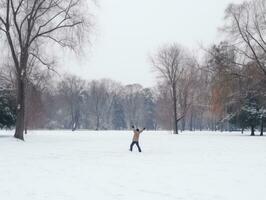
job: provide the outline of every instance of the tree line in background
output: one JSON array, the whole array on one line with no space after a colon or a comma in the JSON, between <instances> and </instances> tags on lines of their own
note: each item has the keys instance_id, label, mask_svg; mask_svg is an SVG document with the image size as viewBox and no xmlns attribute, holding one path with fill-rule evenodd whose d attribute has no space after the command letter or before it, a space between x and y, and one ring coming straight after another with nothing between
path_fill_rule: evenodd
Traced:
<instances>
[{"instance_id":1,"label":"tree line in background","mask_svg":"<svg viewBox=\"0 0 266 200\"><path fill-rule=\"evenodd\" d=\"M155 88L145 88L138 84L124 85L114 81L106 79L90 81L86 81L76 76L70 75L63 76L60 81L52 81L50 74L40 82L27 82L26 97L28 103L25 106L25 131L28 129L72 129L73 131L77 129L106 130L110 129L115 130L122 130L129 129L134 124L140 127L145 127L149 130L165 129L172 130L171 112L171 107L169 106L170 98L167 91L167 86L163 84ZM204 123L204 120L197 118L198 114L197 106L194 106L194 115L189 117L182 124L182 130L188 128L193 130L207 128ZM9 104L10 112L10 116L15 117L15 95L13 95ZM14 90L11 86L9 90L4 90L9 94L13 94ZM186 110L188 116L192 110Z\"/></svg>"},{"instance_id":2,"label":"tree line in background","mask_svg":"<svg viewBox=\"0 0 266 200\"><path fill-rule=\"evenodd\" d=\"M152 130L162 129L173 130L177 135L179 131L188 130L217 130L226 131L251 129L251 135L255 135L255 129L259 129L262 136L266 117L265 103L266 63L266 9L265 0L253 0L238 4L230 4L225 11L225 23L222 29L225 36L224 41L204 49L204 56L200 59L195 58L187 49L176 43L164 45L150 57L151 64L158 77L158 85L153 88L143 88L140 84L123 85L112 80L96 80L88 81L72 75L64 75L58 80L54 80L54 73L37 67L41 60L34 56L39 62L28 66L23 81L25 93L23 97L25 101L24 107L23 130L31 129L82 129L105 130L109 129L118 130L128 129L133 124ZM6 128L14 126L15 120L18 115L18 74L15 68L10 64L1 66L0 81L0 128ZM4 25L1 32L7 32ZM58 40L52 40L58 43Z\"/></svg>"}]
</instances>

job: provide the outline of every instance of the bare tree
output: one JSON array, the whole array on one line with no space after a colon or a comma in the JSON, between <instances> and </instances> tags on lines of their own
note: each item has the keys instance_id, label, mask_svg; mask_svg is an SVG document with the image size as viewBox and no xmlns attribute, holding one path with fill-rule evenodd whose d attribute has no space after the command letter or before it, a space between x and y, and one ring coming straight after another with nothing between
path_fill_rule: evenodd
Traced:
<instances>
[{"instance_id":1,"label":"bare tree","mask_svg":"<svg viewBox=\"0 0 266 200\"><path fill-rule=\"evenodd\" d=\"M26 135L27 133L28 128L32 128L41 127L43 126L42 121L43 123L44 112L42 99L42 95L51 87L52 79L53 72L44 68L42 69L39 65L38 61L36 58L32 58L28 64L26 80L25 87L25 123L24 127Z\"/></svg>"},{"instance_id":2,"label":"bare tree","mask_svg":"<svg viewBox=\"0 0 266 200\"><path fill-rule=\"evenodd\" d=\"M81 114L81 105L83 97L84 88L85 82L81 79L75 76L71 75L72 76L67 76L59 83L58 88L59 86L59 91L64 98L67 102L67 104L69 107L71 119L71 127L72 131L75 131L79 126Z\"/></svg>"},{"instance_id":3,"label":"bare tree","mask_svg":"<svg viewBox=\"0 0 266 200\"><path fill-rule=\"evenodd\" d=\"M103 97L105 100L105 102L102 106L104 123L104 128L109 129L107 128L111 128L110 126L112 119L112 111L114 104L115 98L120 94L121 90L121 85L118 83L109 79L102 79L101 82L102 86L106 92L104 93L105 97Z\"/></svg>"},{"instance_id":4,"label":"bare tree","mask_svg":"<svg viewBox=\"0 0 266 200\"><path fill-rule=\"evenodd\" d=\"M178 121L180 121L184 116L183 114L179 116L178 115L177 104L178 84L180 83L179 81L183 74L185 65L184 64L185 57L184 50L177 44L172 44L164 47L160 49L156 55L151 58L152 63L155 69L158 73L160 77L161 78L165 81L169 88L171 94L173 115L173 125L174 133L178 135Z\"/></svg>"},{"instance_id":5,"label":"bare tree","mask_svg":"<svg viewBox=\"0 0 266 200\"><path fill-rule=\"evenodd\" d=\"M156 88L156 122L157 120L159 124L161 129L168 130L172 130L173 128L173 121L172 101L169 89L169 86L164 83L160 84L159 83L157 87Z\"/></svg>"},{"instance_id":6,"label":"bare tree","mask_svg":"<svg viewBox=\"0 0 266 200\"><path fill-rule=\"evenodd\" d=\"M198 66L197 62L195 58L186 58L184 65L185 66L184 71L181 75L178 81L178 100L180 108L180 115L184 117L181 120L181 130L184 131L186 127L186 120L187 114L193 103L193 98L195 91L196 88L198 71L197 65Z\"/></svg>"},{"instance_id":7,"label":"bare tree","mask_svg":"<svg viewBox=\"0 0 266 200\"><path fill-rule=\"evenodd\" d=\"M25 87L29 61L34 57L43 65L44 65L51 69L52 62L46 59L44 52L46 51L47 45L54 43L62 47L68 47L72 49L79 45L85 30L87 30L88 25L86 17L87 8L85 5L85 1L79 0L0 0L0 33L3 33L5 37L11 53L13 64L16 72L17 92L17 115L15 137L23 140L24 121L25 109Z\"/></svg>"},{"instance_id":8,"label":"bare tree","mask_svg":"<svg viewBox=\"0 0 266 200\"><path fill-rule=\"evenodd\" d=\"M141 85L137 84L131 84L125 86L122 95L124 100L123 103L123 107L125 111L125 115L126 119L127 127L131 127L133 125L138 126L142 126L143 124L143 113L144 99L142 95L142 92L143 88Z\"/></svg>"},{"instance_id":9,"label":"bare tree","mask_svg":"<svg viewBox=\"0 0 266 200\"><path fill-rule=\"evenodd\" d=\"M113 81L106 79L102 79L104 80L97 81L93 81L89 83L89 87L87 92L87 96L85 104L88 110L88 117L93 119L92 122L93 125L96 130L102 129L106 129L110 128L111 119L112 115L112 108L114 101L116 95L118 94L120 85Z\"/></svg>"},{"instance_id":10,"label":"bare tree","mask_svg":"<svg viewBox=\"0 0 266 200\"><path fill-rule=\"evenodd\" d=\"M266 56L265 58L266 50L266 27L265 29L266 21L266 4L265 0L252 0L250 1L246 1L240 4L230 4L226 10L226 15L225 17L226 23L224 27L224 31L228 33L228 37L231 42L234 46L238 53L238 58L241 59L238 64L242 65L248 62L255 62L262 73L266 76Z\"/></svg>"}]
</instances>

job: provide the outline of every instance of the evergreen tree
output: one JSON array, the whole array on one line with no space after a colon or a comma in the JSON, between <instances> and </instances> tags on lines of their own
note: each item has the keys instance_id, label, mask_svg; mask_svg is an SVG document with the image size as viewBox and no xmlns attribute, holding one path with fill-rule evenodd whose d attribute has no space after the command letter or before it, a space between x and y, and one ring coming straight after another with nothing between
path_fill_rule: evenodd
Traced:
<instances>
[{"instance_id":1,"label":"evergreen tree","mask_svg":"<svg viewBox=\"0 0 266 200\"><path fill-rule=\"evenodd\" d=\"M6 128L10 128L15 125L15 99L11 91L10 91L3 89L0 88L0 129Z\"/></svg>"},{"instance_id":2,"label":"evergreen tree","mask_svg":"<svg viewBox=\"0 0 266 200\"><path fill-rule=\"evenodd\" d=\"M260 104L259 104L257 99L253 96L249 95L248 96L245 101L244 105L240 108L239 112L232 114L232 116L230 120L230 124L231 123L242 128L242 130L249 127L251 128L251 136L254 136L255 134L255 127L259 125L260 124L262 111L260 108Z\"/></svg>"},{"instance_id":3,"label":"evergreen tree","mask_svg":"<svg viewBox=\"0 0 266 200\"><path fill-rule=\"evenodd\" d=\"M266 109L263 107L261 107L259 111L260 123L260 136L263 136L264 134L264 125L266 121Z\"/></svg>"},{"instance_id":4,"label":"evergreen tree","mask_svg":"<svg viewBox=\"0 0 266 200\"><path fill-rule=\"evenodd\" d=\"M123 107L119 99L117 97L114 101L113 108L113 115L112 120L113 128L116 130L121 130L126 128L125 116Z\"/></svg>"},{"instance_id":5,"label":"evergreen tree","mask_svg":"<svg viewBox=\"0 0 266 200\"><path fill-rule=\"evenodd\" d=\"M144 98L144 125L146 128L147 129L153 130L156 129L156 120L155 102L151 89L148 88L143 90Z\"/></svg>"}]
</instances>

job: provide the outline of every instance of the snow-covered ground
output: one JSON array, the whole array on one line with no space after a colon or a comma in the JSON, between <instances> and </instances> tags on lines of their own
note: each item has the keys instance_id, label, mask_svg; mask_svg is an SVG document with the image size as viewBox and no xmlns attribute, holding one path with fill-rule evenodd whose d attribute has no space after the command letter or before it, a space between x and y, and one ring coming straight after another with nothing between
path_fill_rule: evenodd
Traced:
<instances>
[{"instance_id":1,"label":"snow-covered ground","mask_svg":"<svg viewBox=\"0 0 266 200\"><path fill-rule=\"evenodd\" d=\"M185 133L177 136L164 132L145 132L141 138L142 153L127 151L132 137L132 132L117 132L113 131L99 132L80 131L73 133L69 131L32 131L26 137L26 142L20 142L11 137L10 132L0 131L0 200L7 200L128 200L249 200L255 199L262 200L266 199L266 137L256 137L244 136L238 133L230 134L217 134L209 132Z\"/></svg>"}]
</instances>

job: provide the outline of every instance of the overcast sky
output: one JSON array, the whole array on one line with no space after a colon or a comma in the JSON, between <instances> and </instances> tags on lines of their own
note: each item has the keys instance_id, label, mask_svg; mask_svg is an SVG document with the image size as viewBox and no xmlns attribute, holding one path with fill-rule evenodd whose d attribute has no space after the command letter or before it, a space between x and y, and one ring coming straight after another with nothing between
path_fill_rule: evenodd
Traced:
<instances>
[{"instance_id":1,"label":"overcast sky","mask_svg":"<svg viewBox=\"0 0 266 200\"><path fill-rule=\"evenodd\" d=\"M237 3L242 2L242 0L99 0L99 6L96 13L93 45L90 49L85 51L86 56L77 58L71 57L63 61L65 69L88 80L94 79L109 78L123 83L124 84L139 83L146 87L154 86L156 83L156 74L152 71L152 67L149 61L149 55L165 43L176 42L192 50L198 50L200 44L207 46L214 42L218 41L221 35L217 30L223 23L224 11L228 4L232 2Z\"/></svg>"}]
</instances>

